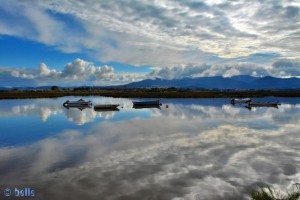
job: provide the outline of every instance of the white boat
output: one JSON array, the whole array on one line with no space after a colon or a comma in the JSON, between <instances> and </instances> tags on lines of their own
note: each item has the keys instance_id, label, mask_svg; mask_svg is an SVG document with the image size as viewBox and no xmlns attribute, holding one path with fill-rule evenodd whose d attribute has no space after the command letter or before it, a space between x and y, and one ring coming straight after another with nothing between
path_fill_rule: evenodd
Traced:
<instances>
[{"instance_id":1,"label":"white boat","mask_svg":"<svg viewBox=\"0 0 300 200\"><path fill-rule=\"evenodd\" d=\"M233 99L231 100L231 104L234 104L232 105L237 104L246 104L251 102L251 99L249 98L245 98L243 99Z\"/></svg>"},{"instance_id":2,"label":"white boat","mask_svg":"<svg viewBox=\"0 0 300 200\"><path fill-rule=\"evenodd\" d=\"M82 99L77 100L79 101L70 101L68 100L65 102L63 104L64 107L90 107L92 106L92 102L90 101L85 101Z\"/></svg>"}]
</instances>

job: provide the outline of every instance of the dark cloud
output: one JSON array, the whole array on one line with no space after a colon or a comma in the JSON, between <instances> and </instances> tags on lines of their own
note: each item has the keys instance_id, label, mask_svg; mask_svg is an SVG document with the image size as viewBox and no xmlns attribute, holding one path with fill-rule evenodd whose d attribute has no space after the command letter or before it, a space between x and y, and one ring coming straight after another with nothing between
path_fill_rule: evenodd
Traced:
<instances>
[{"instance_id":1,"label":"dark cloud","mask_svg":"<svg viewBox=\"0 0 300 200\"><path fill-rule=\"evenodd\" d=\"M295 18L299 17L299 7L291 6L289 6L284 9L286 10L285 13L286 17L289 18Z\"/></svg>"},{"instance_id":2,"label":"dark cloud","mask_svg":"<svg viewBox=\"0 0 300 200\"><path fill-rule=\"evenodd\" d=\"M300 61L298 60L294 60L283 59L275 61L272 65L274 73L278 74L280 76L300 76Z\"/></svg>"}]
</instances>

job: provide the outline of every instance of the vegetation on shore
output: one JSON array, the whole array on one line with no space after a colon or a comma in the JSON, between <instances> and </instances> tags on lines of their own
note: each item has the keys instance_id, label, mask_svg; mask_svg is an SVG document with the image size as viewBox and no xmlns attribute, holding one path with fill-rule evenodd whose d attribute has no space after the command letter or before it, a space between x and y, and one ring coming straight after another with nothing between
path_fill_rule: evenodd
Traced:
<instances>
[{"instance_id":1,"label":"vegetation on shore","mask_svg":"<svg viewBox=\"0 0 300 200\"><path fill-rule=\"evenodd\" d=\"M271 96L280 97L300 97L300 90L247 90L243 91L227 90L197 90L187 89L165 88L155 88L147 89L143 88L135 89L104 89L100 90L72 89L65 89L53 88L49 90L4 90L0 91L0 99L13 99L36 98L51 98L67 96L103 96L121 98L239 98L250 97L248 98L261 97Z\"/></svg>"},{"instance_id":2,"label":"vegetation on shore","mask_svg":"<svg viewBox=\"0 0 300 200\"><path fill-rule=\"evenodd\" d=\"M295 184L293 188L286 192L277 191L273 189L269 186L264 187L260 187L256 190L252 192L251 197L252 200L299 200L300 198L300 188L299 184Z\"/></svg>"}]
</instances>

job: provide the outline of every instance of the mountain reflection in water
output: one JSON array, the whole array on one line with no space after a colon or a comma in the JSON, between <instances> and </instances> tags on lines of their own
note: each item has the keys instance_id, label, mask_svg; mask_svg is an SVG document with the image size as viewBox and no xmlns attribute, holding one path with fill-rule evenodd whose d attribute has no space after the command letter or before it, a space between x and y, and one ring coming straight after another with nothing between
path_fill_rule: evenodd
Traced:
<instances>
[{"instance_id":1,"label":"mountain reflection in water","mask_svg":"<svg viewBox=\"0 0 300 200\"><path fill-rule=\"evenodd\" d=\"M1 137L4 141L0 150L0 164L1 188L10 187L30 187L36 191L36 199L178 199L245 199L258 184L267 183L275 187L284 189L300 181L300 124L300 99L281 99L282 104L278 109L270 108L257 108L250 111L242 107L235 107L225 102L227 99L195 99L163 100L163 103L168 101L169 108L155 109L132 109L131 99L95 98L98 103L121 103L123 108L118 112L96 112L92 109L64 109L61 104L67 98L30 100L9 100L1 101L0 119L6 122L0 129ZM21 141L24 135L24 143L19 143L13 140L14 130ZM14 128L21 118L24 122ZM23 135L16 130L23 129Z\"/></svg>"}]
</instances>

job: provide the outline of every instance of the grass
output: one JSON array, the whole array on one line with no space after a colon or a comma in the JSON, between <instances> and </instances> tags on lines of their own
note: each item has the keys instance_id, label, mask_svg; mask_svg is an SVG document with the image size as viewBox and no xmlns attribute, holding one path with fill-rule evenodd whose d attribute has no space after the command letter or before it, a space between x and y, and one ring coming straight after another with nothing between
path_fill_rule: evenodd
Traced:
<instances>
[{"instance_id":1,"label":"grass","mask_svg":"<svg viewBox=\"0 0 300 200\"><path fill-rule=\"evenodd\" d=\"M37 98L51 98L67 96L103 96L121 98L237 98L250 97L248 98L261 97L271 96L278 97L300 97L300 91L252 91L175 91L146 91L138 90L134 91L126 90L104 90L82 91L60 90L31 91L27 91L19 90L15 91L11 90L12 91L0 91L0 99L14 99Z\"/></svg>"},{"instance_id":2,"label":"grass","mask_svg":"<svg viewBox=\"0 0 300 200\"><path fill-rule=\"evenodd\" d=\"M260 187L256 190L252 192L251 197L252 200L299 200L300 198L300 188L299 184L295 184L293 188L286 192L278 191L277 191L273 189L269 186L264 187Z\"/></svg>"}]
</instances>

